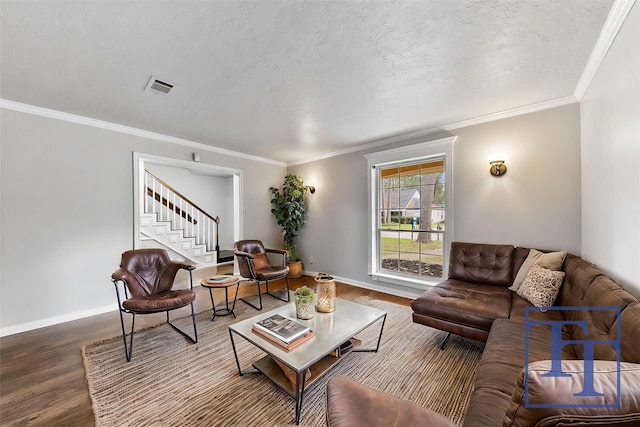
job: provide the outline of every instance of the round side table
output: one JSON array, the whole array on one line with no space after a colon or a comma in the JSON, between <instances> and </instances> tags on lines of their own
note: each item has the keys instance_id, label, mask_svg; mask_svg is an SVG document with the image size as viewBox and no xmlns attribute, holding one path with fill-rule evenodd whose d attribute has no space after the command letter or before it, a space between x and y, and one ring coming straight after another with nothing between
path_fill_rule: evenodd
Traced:
<instances>
[{"instance_id":1,"label":"round side table","mask_svg":"<svg viewBox=\"0 0 640 427\"><path fill-rule=\"evenodd\" d=\"M208 288L210 295L212 306L212 322L216 316L225 316L232 315L236 317L234 310L237 298L240 279L234 276L228 276L227 280L223 282L216 282L214 283L208 282L208 279L202 279L200 282L201 286ZM225 308L216 309L212 289L221 289L225 288ZM236 290L231 309L229 306L229 288L234 286L236 286Z\"/></svg>"}]
</instances>

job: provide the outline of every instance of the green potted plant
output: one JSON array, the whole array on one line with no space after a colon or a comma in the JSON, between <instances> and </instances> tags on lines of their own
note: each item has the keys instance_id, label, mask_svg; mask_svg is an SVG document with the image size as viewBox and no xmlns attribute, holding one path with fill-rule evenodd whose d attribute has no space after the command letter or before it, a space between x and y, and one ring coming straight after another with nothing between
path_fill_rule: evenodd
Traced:
<instances>
[{"instance_id":1,"label":"green potted plant","mask_svg":"<svg viewBox=\"0 0 640 427\"><path fill-rule=\"evenodd\" d=\"M313 318L315 310L315 305L317 298L317 296L314 291L306 286L302 286L296 290L294 298L296 309L296 316L301 319L309 319Z\"/></svg>"},{"instance_id":2,"label":"green potted plant","mask_svg":"<svg viewBox=\"0 0 640 427\"><path fill-rule=\"evenodd\" d=\"M272 207L271 212L274 214L277 224L282 227L285 247L289 252L289 261L290 273L289 277L296 278L301 276L302 266L296 247L296 240L298 231L302 228L305 223L305 197L312 187L304 185L302 178L295 175L289 174L285 176L284 182L281 188L270 187L269 189L273 196L271 200Z\"/></svg>"}]
</instances>

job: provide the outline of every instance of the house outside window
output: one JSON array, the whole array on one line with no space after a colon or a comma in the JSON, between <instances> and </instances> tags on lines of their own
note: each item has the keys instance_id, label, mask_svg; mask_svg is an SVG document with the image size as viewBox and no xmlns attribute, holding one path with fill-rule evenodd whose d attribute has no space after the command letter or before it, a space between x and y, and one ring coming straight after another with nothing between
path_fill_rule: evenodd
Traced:
<instances>
[{"instance_id":1,"label":"house outside window","mask_svg":"<svg viewBox=\"0 0 640 427\"><path fill-rule=\"evenodd\" d=\"M373 279L413 287L424 288L445 277L448 266L448 254L453 229L452 200L452 149L455 137L439 140L366 155L370 169L369 190L370 203L369 238L370 261L369 272Z\"/></svg>"}]
</instances>

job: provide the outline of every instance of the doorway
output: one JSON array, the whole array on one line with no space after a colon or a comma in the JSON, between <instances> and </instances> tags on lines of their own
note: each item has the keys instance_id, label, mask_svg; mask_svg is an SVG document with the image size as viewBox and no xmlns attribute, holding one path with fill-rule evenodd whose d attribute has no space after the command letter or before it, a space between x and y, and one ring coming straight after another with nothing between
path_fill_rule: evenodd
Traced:
<instances>
[{"instance_id":1,"label":"doorway","mask_svg":"<svg viewBox=\"0 0 640 427\"><path fill-rule=\"evenodd\" d=\"M224 218L226 226L221 234L221 242L227 243L221 247L232 245L242 236L242 208L241 203L242 171L216 165L181 160L142 153L134 152L133 156L134 172L133 176L134 208L134 220L133 247L137 249L142 247L140 218L144 211L145 195L146 197L145 171L153 169L160 170L168 170L175 168L184 174L186 170L191 175L211 178L229 182L228 196L224 200L224 210L231 218ZM227 258L227 251L219 251ZM179 176L179 172L174 175Z\"/></svg>"}]
</instances>

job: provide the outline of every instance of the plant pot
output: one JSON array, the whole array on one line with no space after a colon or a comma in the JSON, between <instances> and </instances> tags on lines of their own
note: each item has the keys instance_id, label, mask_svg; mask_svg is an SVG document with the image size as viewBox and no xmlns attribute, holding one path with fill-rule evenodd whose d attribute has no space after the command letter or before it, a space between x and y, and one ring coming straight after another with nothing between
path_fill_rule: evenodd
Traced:
<instances>
[{"instance_id":1,"label":"plant pot","mask_svg":"<svg viewBox=\"0 0 640 427\"><path fill-rule=\"evenodd\" d=\"M288 266L290 270L288 276L290 278L300 278L302 274L302 261L288 261Z\"/></svg>"},{"instance_id":2,"label":"plant pot","mask_svg":"<svg viewBox=\"0 0 640 427\"><path fill-rule=\"evenodd\" d=\"M298 301L297 297L295 300L296 312L296 316L301 319L310 319L314 317L315 309L315 302L307 302L303 303Z\"/></svg>"}]
</instances>

